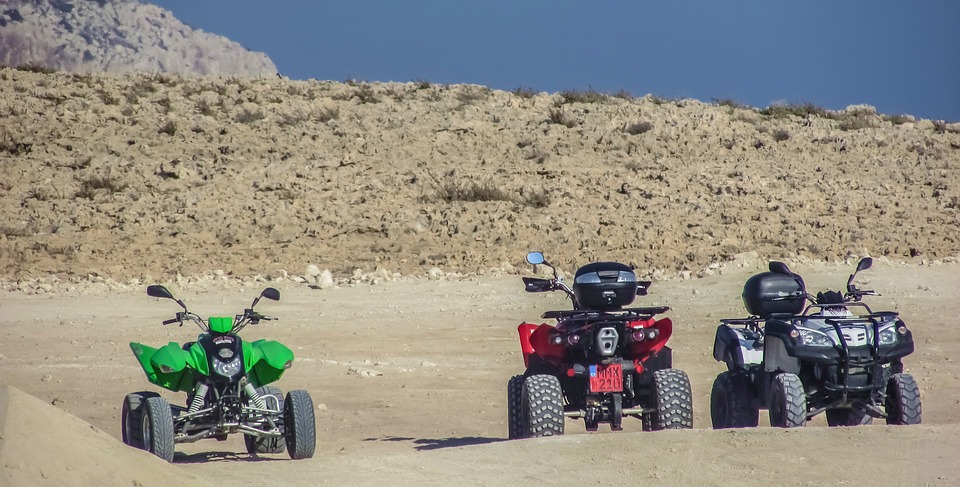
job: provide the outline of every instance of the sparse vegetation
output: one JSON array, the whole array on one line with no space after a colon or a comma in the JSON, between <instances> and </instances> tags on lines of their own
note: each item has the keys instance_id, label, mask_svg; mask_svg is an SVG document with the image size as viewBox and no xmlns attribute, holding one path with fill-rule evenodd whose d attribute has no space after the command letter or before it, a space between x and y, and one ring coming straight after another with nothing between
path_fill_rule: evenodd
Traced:
<instances>
[{"instance_id":1,"label":"sparse vegetation","mask_svg":"<svg viewBox=\"0 0 960 487\"><path fill-rule=\"evenodd\" d=\"M843 131L858 130L873 127L872 116L848 115L841 120L838 127Z\"/></svg>"},{"instance_id":2,"label":"sparse vegetation","mask_svg":"<svg viewBox=\"0 0 960 487\"><path fill-rule=\"evenodd\" d=\"M915 121L914 116L899 114L901 115L887 115L883 118L894 125L901 125L907 123L911 123Z\"/></svg>"},{"instance_id":3,"label":"sparse vegetation","mask_svg":"<svg viewBox=\"0 0 960 487\"><path fill-rule=\"evenodd\" d=\"M76 194L76 198L94 199L97 193L102 190L109 194L117 193L126 189L127 185L108 177L93 176L81 181L80 189Z\"/></svg>"},{"instance_id":4,"label":"sparse vegetation","mask_svg":"<svg viewBox=\"0 0 960 487\"><path fill-rule=\"evenodd\" d=\"M380 103L381 101L374 91L372 87L368 84L364 84L355 92L354 96L363 104L371 104Z\"/></svg>"},{"instance_id":5,"label":"sparse vegetation","mask_svg":"<svg viewBox=\"0 0 960 487\"><path fill-rule=\"evenodd\" d=\"M238 123L249 124L265 119L266 115L258 109L254 110L250 109L244 109L237 113L234 117L234 121Z\"/></svg>"},{"instance_id":6,"label":"sparse vegetation","mask_svg":"<svg viewBox=\"0 0 960 487\"><path fill-rule=\"evenodd\" d=\"M806 102L798 104L777 104L771 105L759 111L762 115L774 118L786 118L790 116L807 117L836 118L829 111L812 103Z\"/></svg>"},{"instance_id":7,"label":"sparse vegetation","mask_svg":"<svg viewBox=\"0 0 960 487\"><path fill-rule=\"evenodd\" d=\"M340 111L338 107L330 107L328 108L322 108L317 111L317 120L322 123L325 123L331 120L338 119L340 115Z\"/></svg>"},{"instance_id":8,"label":"sparse vegetation","mask_svg":"<svg viewBox=\"0 0 960 487\"><path fill-rule=\"evenodd\" d=\"M777 142L782 142L787 140L791 137L790 133L786 130L781 129L777 129L772 133L773 139Z\"/></svg>"},{"instance_id":9,"label":"sparse vegetation","mask_svg":"<svg viewBox=\"0 0 960 487\"><path fill-rule=\"evenodd\" d=\"M527 87L518 87L512 91L512 94L516 96L521 98L528 99L532 98L536 95L536 91L531 88Z\"/></svg>"},{"instance_id":10,"label":"sparse vegetation","mask_svg":"<svg viewBox=\"0 0 960 487\"><path fill-rule=\"evenodd\" d=\"M567 113L562 107L556 107L551 109L548 115L548 122L565 126L571 128L578 124L575 118Z\"/></svg>"},{"instance_id":11,"label":"sparse vegetation","mask_svg":"<svg viewBox=\"0 0 960 487\"><path fill-rule=\"evenodd\" d=\"M725 98L721 99L713 98L712 101L714 105L718 106L727 107L735 109L740 109L753 110L753 108L743 104L731 98Z\"/></svg>"},{"instance_id":12,"label":"sparse vegetation","mask_svg":"<svg viewBox=\"0 0 960 487\"><path fill-rule=\"evenodd\" d=\"M645 121L644 122L634 123L626 126L622 128L622 132L632 135L636 135L640 134L645 133L653 129L654 126L651 122Z\"/></svg>"},{"instance_id":13,"label":"sparse vegetation","mask_svg":"<svg viewBox=\"0 0 960 487\"><path fill-rule=\"evenodd\" d=\"M176 134L177 128L175 122L171 120L169 120L158 129L158 133L166 134L172 136Z\"/></svg>"},{"instance_id":14,"label":"sparse vegetation","mask_svg":"<svg viewBox=\"0 0 960 487\"><path fill-rule=\"evenodd\" d=\"M29 72L44 74L51 74L56 72L56 70L52 68L46 67L36 63L30 63L18 66L15 69L22 71Z\"/></svg>"},{"instance_id":15,"label":"sparse vegetation","mask_svg":"<svg viewBox=\"0 0 960 487\"><path fill-rule=\"evenodd\" d=\"M565 90L558 93L562 99L562 103L566 104L575 103L584 103L588 104L595 103L604 103L609 99L609 95L595 91L591 89L586 91L572 90Z\"/></svg>"},{"instance_id":16,"label":"sparse vegetation","mask_svg":"<svg viewBox=\"0 0 960 487\"><path fill-rule=\"evenodd\" d=\"M549 193L544 190L529 190L525 188L517 192L509 192L504 190L499 186L491 182L479 183L475 181L465 184L459 184L451 179L442 184L438 183L436 196L437 200L443 201L448 203L457 201L468 202L501 201L511 202L540 209L549 205L551 200Z\"/></svg>"},{"instance_id":17,"label":"sparse vegetation","mask_svg":"<svg viewBox=\"0 0 960 487\"><path fill-rule=\"evenodd\" d=\"M461 105L461 106L473 103L473 102L485 100L490 97L491 91L488 87L474 86L468 86L460 89L456 96Z\"/></svg>"}]
</instances>

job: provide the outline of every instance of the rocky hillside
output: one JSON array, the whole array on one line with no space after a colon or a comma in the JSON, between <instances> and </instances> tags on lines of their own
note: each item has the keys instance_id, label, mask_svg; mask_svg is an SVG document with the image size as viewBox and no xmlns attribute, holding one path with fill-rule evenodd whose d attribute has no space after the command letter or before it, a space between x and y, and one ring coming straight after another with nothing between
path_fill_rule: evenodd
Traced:
<instances>
[{"instance_id":1,"label":"rocky hillside","mask_svg":"<svg viewBox=\"0 0 960 487\"><path fill-rule=\"evenodd\" d=\"M447 272L478 272L522 266L526 250L541 250L567 270L591 260L621 260L657 277L696 276L726 264L775 258L834 261L865 254L897 260L956 260L960 222L960 125L877 114L867 105L831 113L813 106L782 106L759 110L734 104L609 95L591 92L539 93L494 91L477 85L374 84L154 75L91 75L47 74L7 68L0 71L0 275L10 278L94 273L117 278L215 273L274 276L300 273L311 263L348 278L356 269L381 275L424 273L437 266Z\"/></svg>"},{"instance_id":2,"label":"rocky hillside","mask_svg":"<svg viewBox=\"0 0 960 487\"><path fill-rule=\"evenodd\" d=\"M0 7L0 66L31 66L76 73L125 72L273 76L278 70L264 53L252 52L226 38L190 28L175 18L171 12L136 0L5 0Z\"/></svg>"}]
</instances>

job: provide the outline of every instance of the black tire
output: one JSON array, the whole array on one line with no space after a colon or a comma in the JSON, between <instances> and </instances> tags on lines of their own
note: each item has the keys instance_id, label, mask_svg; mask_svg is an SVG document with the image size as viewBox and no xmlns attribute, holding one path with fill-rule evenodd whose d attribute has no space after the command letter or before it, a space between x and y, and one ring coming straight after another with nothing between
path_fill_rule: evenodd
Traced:
<instances>
[{"instance_id":1,"label":"black tire","mask_svg":"<svg viewBox=\"0 0 960 487\"><path fill-rule=\"evenodd\" d=\"M774 377L769 400L769 416L771 426L785 428L801 427L805 425L807 417L806 394L802 383L797 375L789 373L782 373Z\"/></svg>"},{"instance_id":2,"label":"black tire","mask_svg":"<svg viewBox=\"0 0 960 487\"><path fill-rule=\"evenodd\" d=\"M873 418L862 409L844 408L826 409L826 418L828 425L832 427L853 426L857 426L871 424Z\"/></svg>"},{"instance_id":3,"label":"black tire","mask_svg":"<svg viewBox=\"0 0 960 487\"><path fill-rule=\"evenodd\" d=\"M759 408L752 406L751 391L749 377L742 372L726 371L718 375L713 384L710 401L712 426L715 429L757 427L759 423Z\"/></svg>"},{"instance_id":4,"label":"black tire","mask_svg":"<svg viewBox=\"0 0 960 487\"><path fill-rule=\"evenodd\" d=\"M524 382L525 377L522 375L516 375L509 379L507 387L508 430L508 435L509 439L518 439L523 438L524 425L523 421L524 417L521 405Z\"/></svg>"},{"instance_id":5,"label":"black tire","mask_svg":"<svg viewBox=\"0 0 960 487\"><path fill-rule=\"evenodd\" d=\"M521 412L523 419L522 437L528 438L560 435L564 435L564 421L562 391L560 383L556 376L540 374L529 376L524 380L521 397Z\"/></svg>"},{"instance_id":6,"label":"black tire","mask_svg":"<svg viewBox=\"0 0 960 487\"><path fill-rule=\"evenodd\" d=\"M313 401L308 392L303 390L295 390L287 393L283 406L284 416L284 434L287 451L291 459L297 460L313 457L316 446L316 428Z\"/></svg>"},{"instance_id":7,"label":"black tire","mask_svg":"<svg viewBox=\"0 0 960 487\"><path fill-rule=\"evenodd\" d=\"M141 429L144 449L169 462L173 461L175 448L173 418L171 408L167 400L162 397L148 397L143 404L142 425Z\"/></svg>"},{"instance_id":8,"label":"black tire","mask_svg":"<svg viewBox=\"0 0 960 487\"><path fill-rule=\"evenodd\" d=\"M693 427L693 409L691 388L688 377L685 372L677 369L662 369L653 373L653 398L655 402L656 412L651 415L651 429L655 431L667 429L688 429Z\"/></svg>"},{"instance_id":9,"label":"black tire","mask_svg":"<svg viewBox=\"0 0 960 487\"><path fill-rule=\"evenodd\" d=\"M138 449L144 449L141 428L142 428L142 406L146 399L150 397L159 397L159 394L149 391L141 391L128 394L124 399L122 404L121 421L121 435L123 443Z\"/></svg>"},{"instance_id":10,"label":"black tire","mask_svg":"<svg viewBox=\"0 0 960 487\"><path fill-rule=\"evenodd\" d=\"M887 415L886 422L892 425L900 425L921 424L922 408L919 388L911 374L900 373L892 375L887 384L887 392L885 406Z\"/></svg>"},{"instance_id":11,"label":"black tire","mask_svg":"<svg viewBox=\"0 0 960 487\"><path fill-rule=\"evenodd\" d=\"M252 435L244 434L244 440L247 452L251 454L266 453L271 454L284 452L286 448L285 440L283 437L271 438L262 438ZM271 409L281 412L283 411L284 397L282 391L278 387L272 386L263 386L256 389L257 393L264 399L267 409ZM283 428L281 423L280 428L282 434Z\"/></svg>"}]
</instances>

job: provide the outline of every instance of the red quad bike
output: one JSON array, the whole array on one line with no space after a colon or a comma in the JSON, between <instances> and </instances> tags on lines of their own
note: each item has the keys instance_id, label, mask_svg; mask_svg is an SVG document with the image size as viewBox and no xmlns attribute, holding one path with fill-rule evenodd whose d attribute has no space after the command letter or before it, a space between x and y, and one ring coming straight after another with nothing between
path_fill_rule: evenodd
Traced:
<instances>
[{"instance_id":1,"label":"red quad bike","mask_svg":"<svg viewBox=\"0 0 960 487\"><path fill-rule=\"evenodd\" d=\"M683 371L672 368L672 351L666 344L673 332L670 318L655 320L653 316L669 311L668 307L626 308L638 295L646 295L650 282L637 280L632 268L621 263L599 262L586 265L577 270L572 289L568 287L553 265L546 262L541 252L530 252L526 259L531 265L544 265L553 270L553 279L523 278L527 292L563 291L572 301L574 310L548 311L542 317L557 320L557 325L522 323L518 328L526 372L509 379L507 390L509 439L563 435L565 418L583 418L587 431L596 431L600 422L610 424L612 431L621 430L624 415L641 418L643 431L692 428L692 395L688 377Z\"/></svg>"}]
</instances>

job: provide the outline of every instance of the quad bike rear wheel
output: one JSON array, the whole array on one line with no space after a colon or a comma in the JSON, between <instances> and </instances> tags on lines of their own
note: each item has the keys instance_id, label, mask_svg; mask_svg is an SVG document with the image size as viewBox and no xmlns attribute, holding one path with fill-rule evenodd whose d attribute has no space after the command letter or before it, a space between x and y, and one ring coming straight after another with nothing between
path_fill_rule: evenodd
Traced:
<instances>
[{"instance_id":1,"label":"quad bike rear wheel","mask_svg":"<svg viewBox=\"0 0 960 487\"><path fill-rule=\"evenodd\" d=\"M886 420L887 424L899 425L920 424L922 413L920 391L912 375L904 373L899 373L891 376L887 384L887 392L885 404L887 416Z\"/></svg>"},{"instance_id":2,"label":"quad bike rear wheel","mask_svg":"<svg viewBox=\"0 0 960 487\"><path fill-rule=\"evenodd\" d=\"M807 417L806 394L802 383L797 375L790 373L781 373L774 377L769 400L769 416L771 426L784 428L801 427L805 425Z\"/></svg>"},{"instance_id":3,"label":"quad bike rear wheel","mask_svg":"<svg viewBox=\"0 0 960 487\"><path fill-rule=\"evenodd\" d=\"M150 397L159 397L159 394L151 391L141 391L128 394L124 399L122 404L121 421L121 434L123 443L138 449L144 449L142 430L142 425L143 403Z\"/></svg>"},{"instance_id":4,"label":"quad bike rear wheel","mask_svg":"<svg viewBox=\"0 0 960 487\"><path fill-rule=\"evenodd\" d=\"M542 374L528 376L524 381L521 396L521 412L523 420L522 437L527 438L560 435L564 435L564 421L562 391L559 380L555 376Z\"/></svg>"},{"instance_id":5,"label":"quad bike rear wheel","mask_svg":"<svg viewBox=\"0 0 960 487\"><path fill-rule=\"evenodd\" d=\"M283 404L284 420L284 434L287 450L291 459L298 460L312 457L315 451L316 443L316 433L315 418L312 399L307 391L301 390L295 390L287 393Z\"/></svg>"},{"instance_id":6,"label":"quad bike rear wheel","mask_svg":"<svg viewBox=\"0 0 960 487\"><path fill-rule=\"evenodd\" d=\"M524 424L524 417L521 405L521 399L523 391L525 377L522 375L516 375L509 379L507 387L508 436L509 439L516 439L523 438Z\"/></svg>"},{"instance_id":7,"label":"quad bike rear wheel","mask_svg":"<svg viewBox=\"0 0 960 487\"><path fill-rule=\"evenodd\" d=\"M756 427L759 422L759 409L752 406L749 377L744 372L726 371L718 375L713 384L710 401L712 425L714 429Z\"/></svg>"},{"instance_id":8,"label":"quad bike rear wheel","mask_svg":"<svg viewBox=\"0 0 960 487\"><path fill-rule=\"evenodd\" d=\"M156 396L147 398L143 405L142 424L141 431L144 449L165 460L172 463L175 451L174 428L171 408L167 400L162 397Z\"/></svg>"},{"instance_id":9,"label":"quad bike rear wheel","mask_svg":"<svg viewBox=\"0 0 960 487\"><path fill-rule=\"evenodd\" d=\"M873 418L868 415L866 411L862 409L844 408L826 409L826 418L828 425L833 427L842 426L855 426L871 424Z\"/></svg>"},{"instance_id":10,"label":"quad bike rear wheel","mask_svg":"<svg viewBox=\"0 0 960 487\"><path fill-rule=\"evenodd\" d=\"M645 416L645 422L649 422L649 429L654 431L668 429L689 429L693 427L693 409L691 389L689 379L685 372L677 369L662 369L653 373L653 390L656 412Z\"/></svg>"},{"instance_id":11,"label":"quad bike rear wheel","mask_svg":"<svg viewBox=\"0 0 960 487\"><path fill-rule=\"evenodd\" d=\"M275 453L282 453L286 448L284 437L268 438L263 438L252 435L244 434L244 440L246 449L249 454L264 453L272 454ZM264 386L256 388L256 391L264 401L267 409L283 412L284 396L282 392L278 387L272 386Z\"/></svg>"}]
</instances>

